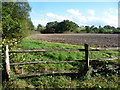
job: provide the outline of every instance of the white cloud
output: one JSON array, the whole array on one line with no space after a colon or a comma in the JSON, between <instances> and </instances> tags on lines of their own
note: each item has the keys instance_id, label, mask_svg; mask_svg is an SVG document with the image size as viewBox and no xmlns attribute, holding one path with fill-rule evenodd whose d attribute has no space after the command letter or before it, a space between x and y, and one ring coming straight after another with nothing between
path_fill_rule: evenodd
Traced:
<instances>
[{"instance_id":1,"label":"white cloud","mask_svg":"<svg viewBox=\"0 0 120 90\"><path fill-rule=\"evenodd\" d=\"M93 9L89 9L88 11L88 15L89 14L93 16L95 15L95 11Z\"/></svg>"},{"instance_id":2,"label":"white cloud","mask_svg":"<svg viewBox=\"0 0 120 90\"><path fill-rule=\"evenodd\" d=\"M47 26L45 25L49 22L57 21L60 22L64 20L71 20L72 22L72 19L70 17L66 16L62 16L52 13L48 13L38 16L41 18L38 20L32 20L33 23L36 28L38 24L40 24L44 26Z\"/></svg>"},{"instance_id":3,"label":"white cloud","mask_svg":"<svg viewBox=\"0 0 120 90\"><path fill-rule=\"evenodd\" d=\"M68 9L67 12L73 14L71 15L81 16L82 15L79 10L72 9Z\"/></svg>"},{"instance_id":4,"label":"white cloud","mask_svg":"<svg viewBox=\"0 0 120 90\"><path fill-rule=\"evenodd\" d=\"M104 13L102 18L100 17L95 16L95 11L92 9L88 9L87 12L91 15L87 16L86 16L79 12L81 11L72 9L66 11L72 14L72 17L71 17L73 21L77 23L79 25L95 25L96 26L103 25L101 26L106 25L112 25L116 27L117 27L117 21L118 23L117 17L118 13L117 15L117 10L112 8L110 8L105 12Z\"/></svg>"},{"instance_id":5,"label":"white cloud","mask_svg":"<svg viewBox=\"0 0 120 90\"><path fill-rule=\"evenodd\" d=\"M44 27L48 21L46 20L32 20L33 23L36 28L38 25L39 24L43 25Z\"/></svg>"},{"instance_id":6,"label":"white cloud","mask_svg":"<svg viewBox=\"0 0 120 90\"><path fill-rule=\"evenodd\" d=\"M42 16L40 20L32 20L35 26L38 26L36 25L41 24L45 26L48 22L56 21L61 22L59 21L67 20L67 19L76 23L80 26L82 25L86 26L84 25L93 25L97 26L101 25L102 26L107 25L111 25L117 27L118 25L118 16L117 16L118 14L117 9L113 9L111 8L107 10L104 12L100 14L102 15L103 13L103 17L99 17L95 16L95 11L91 9L86 10L88 11L90 15L89 16L83 15L84 14L79 11L80 10L74 9L69 9L65 11L69 13L69 16L65 15L65 16L54 14L56 13L47 13L43 15Z\"/></svg>"},{"instance_id":7,"label":"white cloud","mask_svg":"<svg viewBox=\"0 0 120 90\"><path fill-rule=\"evenodd\" d=\"M113 14L117 14L118 13L118 9L110 8L109 7L108 12L109 12Z\"/></svg>"},{"instance_id":8,"label":"white cloud","mask_svg":"<svg viewBox=\"0 0 120 90\"><path fill-rule=\"evenodd\" d=\"M108 10L104 12L104 14L105 18L101 19L105 22L106 22L106 24L112 25L117 27L118 25L118 10L117 9L109 8Z\"/></svg>"},{"instance_id":9,"label":"white cloud","mask_svg":"<svg viewBox=\"0 0 120 90\"><path fill-rule=\"evenodd\" d=\"M51 18L52 19L59 21L69 19L71 19L65 16L61 16L53 13L47 13L46 16Z\"/></svg>"}]
</instances>

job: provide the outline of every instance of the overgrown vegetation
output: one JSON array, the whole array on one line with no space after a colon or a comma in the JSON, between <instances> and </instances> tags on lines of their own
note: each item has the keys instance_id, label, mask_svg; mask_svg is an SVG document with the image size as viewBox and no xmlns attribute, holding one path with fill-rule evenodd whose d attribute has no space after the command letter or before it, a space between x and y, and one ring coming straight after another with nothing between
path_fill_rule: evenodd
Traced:
<instances>
[{"instance_id":1,"label":"overgrown vegetation","mask_svg":"<svg viewBox=\"0 0 120 90\"><path fill-rule=\"evenodd\" d=\"M2 46L1 43L0 43L0 47L2 51L2 53L0 55L0 60L2 57L2 64L0 63L3 66L0 66L5 68L5 64L4 61L5 63L4 54L4 45L8 44L11 48L9 49L15 48L18 43L20 43L20 39L21 40L25 37L31 32L34 30L34 27L32 22L29 16L29 12L31 11L31 7L29 6L28 2L12 2L14 0L10 0L11 2L4 2L0 1L0 15L3 17L0 17L0 42L1 42L2 39ZM2 80L5 81L5 77L6 79L4 72L5 72L3 68L2 71L3 69L2 73L3 71L2 75L3 74Z\"/></svg>"},{"instance_id":2,"label":"overgrown vegetation","mask_svg":"<svg viewBox=\"0 0 120 90\"><path fill-rule=\"evenodd\" d=\"M84 64L82 63L76 63L56 64L43 64L27 65L11 66L12 73L11 78L12 76L11 81L7 82L7 84L5 84L3 88L5 89L12 88L118 88L119 86L119 69L118 65L120 64L119 60L114 60L116 61L96 62L91 62L91 65L93 68L92 74L86 78L85 77L82 73L86 72L84 70ZM12 63L21 62L40 61L59 61L76 60L80 60L84 59L84 52L77 52L72 51L74 52L47 52L27 53L20 53L16 54L14 53L10 55L10 62ZM17 45L17 49L42 49L46 48L51 49L55 48L56 49L77 49L84 48L83 46L71 45L67 44L53 43L49 43L47 42L34 40L24 39L21 44ZM18 79L14 77L14 75L21 74L25 74L37 72L56 71L60 71L62 70L80 70L81 73L80 74L62 75L57 75L43 76L30 78ZM118 52L114 51L103 51L99 52L90 52L90 57L91 59L100 58L107 58L114 57L118 56ZM109 53L112 53L110 56Z\"/></svg>"},{"instance_id":3,"label":"overgrown vegetation","mask_svg":"<svg viewBox=\"0 0 120 90\"><path fill-rule=\"evenodd\" d=\"M34 28L34 27L32 23L30 18L29 17L29 13L31 10L30 6L29 6L28 2L2 2L2 31L3 29L2 34L2 38L5 39L13 39L13 38L17 39L21 39L25 37L27 34L28 36L28 32L35 29Z\"/></svg>"}]
</instances>

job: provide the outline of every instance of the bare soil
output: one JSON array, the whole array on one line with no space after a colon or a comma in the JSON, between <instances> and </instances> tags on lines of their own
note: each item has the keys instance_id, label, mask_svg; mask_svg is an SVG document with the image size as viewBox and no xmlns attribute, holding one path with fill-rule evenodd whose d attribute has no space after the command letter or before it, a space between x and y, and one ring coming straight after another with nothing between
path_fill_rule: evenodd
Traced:
<instances>
[{"instance_id":1,"label":"bare soil","mask_svg":"<svg viewBox=\"0 0 120 90\"><path fill-rule=\"evenodd\" d=\"M28 37L28 39L36 40L40 40L50 42L65 43L75 45L84 45L86 43L90 45L88 46L103 47L118 47L119 45L118 43L119 39L118 41L119 37L119 34L38 34Z\"/></svg>"}]
</instances>

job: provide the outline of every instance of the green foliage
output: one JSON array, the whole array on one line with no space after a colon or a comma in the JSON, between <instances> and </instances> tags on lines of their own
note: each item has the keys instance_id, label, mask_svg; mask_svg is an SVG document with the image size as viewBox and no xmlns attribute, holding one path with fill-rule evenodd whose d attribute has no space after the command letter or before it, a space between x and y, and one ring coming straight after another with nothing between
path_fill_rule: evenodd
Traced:
<instances>
[{"instance_id":1,"label":"green foliage","mask_svg":"<svg viewBox=\"0 0 120 90\"><path fill-rule=\"evenodd\" d=\"M34 30L34 26L30 18L27 18L26 23L27 21L26 25L27 24L26 26L27 28L26 32L28 30L29 31L33 31Z\"/></svg>"},{"instance_id":2,"label":"green foliage","mask_svg":"<svg viewBox=\"0 0 120 90\"><path fill-rule=\"evenodd\" d=\"M119 34L120 32L119 26L118 28L113 27L115 26L106 25L102 27L100 25L99 28L94 26L95 25L90 26L80 27L75 23L73 21L65 20L61 22L53 21L55 22L48 22L46 26L46 29L44 29L40 32L43 33L98 33L113 34ZM41 26L40 27L41 29Z\"/></svg>"},{"instance_id":3,"label":"green foliage","mask_svg":"<svg viewBox=\"0 0 120 90\"><path fill-rule=\"evenodd\" d=\"M5 50L4 50L6 45L10 46L9 47L9 50L15 49L20 42L19 40L15 39L3 39L0 45L0 47L2 51L1 55L2 57L2 62L5 62L4 59L5 61L4 57L5 59L4 54Z\"/></svg>"},{"instance_id":4,"label":"green foliage","mask_svg":"<svg viewBox=\"0 0 120 90\"><path fill-rule=\"evenodd\" d=\"M113 30L112 32L115 34L120 34L120 28L118 26L118 28Z\"/></svg>"},{"instance_id":5,"label":"green foliage","mask_svg":"<svg viewBox=\"0 0 120 90\"><path fill-rule=\"evenodd\" d=\"M83 27L78 27L77 29L72 32L76 33L85 33L85 28Z\"/></svg>"},{"instance_id":6,"label":"green foliage","mask_svg":"<svg viewBox=\"0 0 120 90\"><path fill-rule=\"evenodd\" d=\"M41 77L30 79L27 81L30 82L35 86L38 88L76 88L77 82L73 80L72 82L71 77L63 76L41 76Z\"/></svg>"},{"instance_id":7,"label":"green foliage","mask_svg":"<svg viewBox=\"0 0 120 90\"><path fill-rule=\"evenodd\" d=\"M56 29L60 32L63 32L61 33L68 31L66 32L70 31L68 32L73 32L75 30L79 27L76 23L73 22L68 20L65 20L59 23L57 28L59 29Z\"/></svg>"},{"instance_id":8,"label":"green foliage","mask_svg":"<svg viewBox=\"0 0 120 90\"><path fill-rule=\"evenodd\" d=\"M27 82L25 81L27 80L15 79L17 78L13 78L11 79L7 82L3 82L3 86L1 90L15 89L26 88L35 88L35 87Z\"/></svg>"},{"instance_id":9,"label":"green foliage","mask_svg":"<svg viewBox=\"0 0 120 90\"><path fill-rule=\"evenodd\" d=\"M112 34L119 34L120 32L119 28L115 28L115 27L109 25L105 25L104 27L99 26L99 28L98 28L93 25L91 27L89 26L85 26L85 29L86 33L99 33Z\"/></svg>"},{"instance_id":10,"label":"green foliage","mask_svg":"<svg viewBox=\"0 0 120 90\"><path fill-rule=\"evenodd\" d=\"M20 45L20 40L14 38L12 39L3 39L2 42L2 46L8 45L10 50L15 49L16 48L19 43Z\"/></svg>"},{"instance_id":11,"label":"green foliage","mask_svg":"<svg viewBox=\"0 0 120 90\"><path fill-rule=\"evenodd\" d=\"M119 81L118 76L119 75L113 75L108 77L100 76L102 75L97 75L93 77L89 80L85 80L80 83L79 87L82 88L97 88L95 89L100 88L100 89L109 88L109 89L112 88L116 88L117 89L119 87L117 83ZM110 81L110 79L111 79L111 80Z\"/></svg>"},{"instance_id":12,"label":"green foliage","mask_svg":"<svg viewBox=\"0 0 120 90\"><path fill-rule=\"evenodd\" d=\"M86 33L90 33L91 30L89 26L85 26Z\"/></svg>"},{"instance_id":13,"label":"green foliage","mask_svg":"<svg viewBox=\"0 0 120 90\"><path fill-rule=\"evenodd\" d=\"M56 21L52 22L47 23L46 28L45 30L41 31L41 33L56 33L57 32L57 28L58 22Z\"/></svg>"},{"instance_id":14,"label":"green foliage","mask_svg":"<svg viewBox=\"0 0 120 90\"><path fill-rule=\"evenodd\" d=\"M26 36L26 31L27 33L28 29L33 29L33 25L31 21L28 17L29 17L29 12L31 9L28 3L26 2L2 2L2 20L3 34L2 36L3 38L12 39L12 38L21 39Z\"/></svg>"},{"instance_id":15,"label":"green foliage","mask_svg":"<svg viewBox=\"0 0 120 90\"><path fill-rule=\"evenodd\" d=\"M27 81L33 84L33 85L39 88L87 88L85 89L92 88L97 88L95 89L104 88L110 88L108 89L113 88L118 88L118 84L115 83L118 81L118 78L115 78L119 76L115 75L114 75L108 78L103 77L99 75L96 76L95 76L89 80L79 81L79 79L75 80L73 80L73 77L67 76L43 76L35 78L30 79Z\"/></svg>"},{"instance_id":16,"label":"green foliage","mask_svg":"<svg viewBox=\"0 0 120 90\"><path fill-rule=\"evenodd\" d=\"M58 23L57 21L47 23L46 28L47 29L41 32L42 33L58 33L71 32L75 31L79 26L75 23L71 21L67 20L65 20L63 21Z\"/></svg>"},{"instance_id":17,"label":"green foliage","mask_svg":"<svg viewBox=\"0 0 120 90\"><path fill-rule=\"evenodd\" d=\"M44 27L40 24L38 24L37 29L37 30L41 32L43 28L41 27Z\"/></svg>"}]
</instances>

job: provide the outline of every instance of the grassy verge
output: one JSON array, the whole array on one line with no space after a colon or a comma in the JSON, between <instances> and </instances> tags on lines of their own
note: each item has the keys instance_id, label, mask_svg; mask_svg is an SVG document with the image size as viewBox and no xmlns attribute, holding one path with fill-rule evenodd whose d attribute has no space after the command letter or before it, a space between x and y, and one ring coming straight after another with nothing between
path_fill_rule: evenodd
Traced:
<instances>
[{"instance_id":1,"label":"grassy verge","mask_svg":"<svg viewBox=\"0 0 120 90\"><path fill-rule=\"evenodd\" d=\"M119 60L115 60L117 61L103 62L96 63L96 62L90 64L93 65L94 69L93 73L89 79L83 79L82 73L81 75L74 74L74 75L63 75L54 76L56 75L48 76L43 76L31 78L21 79L16 79L16 81L9 87L18 88L118 88L119 83L118 72L119 74L118 70L114 70L114 67L117 67L116 64L119 64ZM78 60L83 60L84 58L84 52L79 52L75 51L71 52L65 52L61 51L59 52L46 52L28 53L24 53L14 54L16 53L11 54L10 58L10 62L12 63L19 62L40 61L59 61ZM11 67L13 75L16 74L26 74L36 72L56 71L63 70L79 70L82 72L84 72L84 64L82 63L69 63L65 64L41 64L29 65L17 66ZM34 40L24 39L21 44L18 45L17 49L79 49L84 48L83 46L71 45L68 44L52 43L41 41ZM118 56L118 52L114 51L102 51L100 52L90 52L90 58L93 59L97 59L114 57ZM102 69L97 69L102 66L103 66ZM109 53L112 53L110 56ZM109 69L112 68L111 70Z\"/></svg>"}]
</instances>

